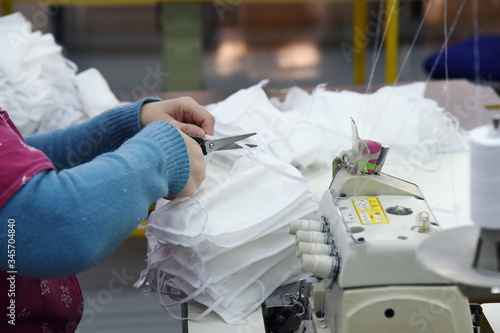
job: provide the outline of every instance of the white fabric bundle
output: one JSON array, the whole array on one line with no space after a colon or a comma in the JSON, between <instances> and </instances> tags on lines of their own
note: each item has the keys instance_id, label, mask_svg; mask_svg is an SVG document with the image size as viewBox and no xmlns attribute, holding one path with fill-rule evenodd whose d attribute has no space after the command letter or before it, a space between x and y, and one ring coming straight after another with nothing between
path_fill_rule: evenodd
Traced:
<instances>
[{"instance_id":1,"label":"white fabric bundle","mask_svg":"<svg viewBox=\"0 0 500 333\"><path fill-rule=\"evenodd\" d=\"M314 100L314 107L307 112L309 120L325 131L330 138L330 142L340 145L337 149L343 150L350 145L352 135L350 125L350 118L356 120L360 137L389 145L391 149L385 164L411 164L419 166L434 159L437 153L457 151L465 149L466 143L466 134L458 125L457 121L434 101L424 97L426 85L423 81L401 86L386 86L371 94L363 94L347 91L334 92L325 90L323 86L319 86L313 93L310 98ZM420 152L417 159L416 151Z\"/></svg>"},{"instance_id":2,"label":"white fabric bundle","mask_svg":"<svg viewBox=\"0 0 500 333\"><path fill-rule=\"evenodd\" d=\"M210 105L206 108L217 118L216 136L221 137L235 135L242 133L257 132L257 136L248 140L253 143L257 143L264 152L294 166L303 171L311 167L329 165L332 160L333 152L323 131L319 131L314 123L307 119L304 113L305 109L282 112L274 106L267 96L262 87L269 81L265 80L255 86L239 91L225 100L216 104Z\"/></svg>"},{"instance_id":3,"label":"white fabric bundle","mask_svg":"<svg viewBox=\"0 0 500 333\"><path fill-rule=\"evenodd\" d=\"M111 109L121 104L111 90L105 79L97 69L93 68L86 69L88 70L83 71L76 75L76 84L78 92L83 104L85 112L89 118L92 118L107 110Z\"/></svg>"},{"instance_id":4,"label":"white fabric bundle","mask_svg":"<svg viewBox=\"0 0 500 333\"><path fill-rule=\"evenodd\" d=\"M76 65L63 56L61 47L56 44L51 34L43 34L39 31L32 31L31 23L20 13L15 13L0 18L0 83L0 106L7 111L18 128L22 135L46 132L59 128L63 128L75 123L81 122L89 117L90 112L85 109L85 105L95 106L95 103L82 101L82 97L77 87L76 75L77 69ZM106 95L106 108L114 107L119 103L109 90L99 91L98 96ZM84 83L86 87L94 87L99 83L102 88L104 79L94 76L92 80L86 79ZM86 94L85 98L102 101L102 96L99 100L96 95Z\"/></svg>"},{"instance_id":5,"label":"white fabric bundle","mask_svg":"<svg viewBox=\"0 0 500 333\"><path fill-rule=\"evenodd\" d=\"M387 144L392 148L386 164L413 164L419 166L435 157L436 153L458 151L465 149L466 143L466 134L458 125L457 121L434 101L424 97L426 84L422 82L401 86L391 86L382 88L372 94L363 94L350 91L327 91L324 85L320 85L310 94L297 87L291 88L283 101L273 98L269 99L263 88L268 81L264 80L255 86L239 91L225 100L207 107L217 118L217 136L227 136L250 132L257 132L257 136L251 140L267 153L295 166L304 173L322 167L329 166L334 158L342 151L351 147L351 117L356 121L361 137Z\"/></svg>"},{"instance_id":6,"label":"white fabric bundle","mask_svg":"<svg viewBox=\"0 0 500 333\"><path fill-rule=\"evenodd\" d=\"M220 165L210 162L206 179L194 195L189 198L176 199L154 211L149 218L147 234L149 247L147 268L135 286L146 285L157 292L161 304L168 309L161 296L169 286L189 295L184 301L193 299L207 306L209 311L216 311L227 323L234 323L250 314L278 287L290 278L300 274L300 264L295 255L294 237L288 234L288 224L290 220L306 217L317 211L319 196L295 168L261 152L245 150L231 153L216 153L226 156L226 165Z\"/></svg>"}]
</instances>

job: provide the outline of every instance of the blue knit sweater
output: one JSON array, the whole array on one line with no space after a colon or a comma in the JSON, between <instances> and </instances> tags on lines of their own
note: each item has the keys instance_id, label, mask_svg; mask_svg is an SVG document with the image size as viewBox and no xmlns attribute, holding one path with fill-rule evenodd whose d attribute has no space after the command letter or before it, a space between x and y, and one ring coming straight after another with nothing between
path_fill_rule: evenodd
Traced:
<instances>
[{"instance_id":1,"label":"blue knit sweater","mask_svg":"<svg viewBox=\"0 0 500 333\"><path fill-rule=\"evenodd\" d=\"M47 134L37 135L26 138L28 144L41 150L51 159L58 171L46 170L37 174L14 195L0 210L0 269L7 271L8 219L15 219L15 259L18 274L32 277L45 278L65 276L85 271L104 259L126 238L147 215L149 205L164 196L174 195L181 191L187 183L190 165L184 140L176 128L165 122L155 122L140 130L140 109L143 104L157 99L145 99L138 102L111 110L82 124Z\"/></svg>"}]
</instances>

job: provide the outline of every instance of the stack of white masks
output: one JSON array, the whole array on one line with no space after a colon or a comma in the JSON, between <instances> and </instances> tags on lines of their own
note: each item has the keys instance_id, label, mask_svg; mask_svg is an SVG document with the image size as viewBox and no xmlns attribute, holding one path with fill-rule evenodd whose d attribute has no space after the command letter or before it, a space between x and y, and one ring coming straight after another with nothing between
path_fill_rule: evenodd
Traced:
<instances>
[{"instance_id":1,"label":"stack of white masks","mask_svg":"<svg viewBox=\"0 0 500 333\"><path fill-rule=\"evenodd\" d=\"M228 323L234 323L250 314L279 286L300 274L300 263L295 255L294 238L288 234L288 225L291 219L305 218L317 210L319 199L318 195L295 168L259 151L239 151L239 153L216 153L226 156L225 165L210 163L207 178L193 196L174 200L154 211L149 218L147 234L149 246L148 266L135 286L147 285L149 289L157 292L161 304L167 308L178 303L168 304L162 297L171 288L182 291L186 296L185 301L193 299L207 306L207 311L215 311Z\"/></svg>"},{"instance_id":2,"label":"stack of white masks","mask_svg":"<svg viewBox=\"0 0 500 333\"><path fill-rule=\"evenodd\" d=\"M96 110L101 111L119 104L100 74L96 75L95 70L87 75L77 82L77 66L62 55L62 48L54 42L53 34L43 34L39 31L32 31L31 23L20 13L15 13L0 18L0 83L0 105L3 109L8 111L10 116L23 135L46 132L59 128L64 128L72 124L80 122L96 114ZM92 89L94 93L89 93L88 89Z\"/></svg>"}]
</instances>

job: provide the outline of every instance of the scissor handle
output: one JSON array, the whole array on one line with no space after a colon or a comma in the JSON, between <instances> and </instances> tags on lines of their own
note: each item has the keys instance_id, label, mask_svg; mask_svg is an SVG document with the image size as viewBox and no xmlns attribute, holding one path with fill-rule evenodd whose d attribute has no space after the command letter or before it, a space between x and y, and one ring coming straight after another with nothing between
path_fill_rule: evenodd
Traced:
<instances>
[{"instance_id":1,"label":"scissor handle","mask_svg":"<svg viewBox=\"0 0 500 333\"><path fill-rule=\"evenodd\" d=\"M207 155L206 144L205 146L206 141L205 139L198 137L194 136L190 136L191 138L197 142L200 146L204 155Z\"/></svg>"}]
</instances>

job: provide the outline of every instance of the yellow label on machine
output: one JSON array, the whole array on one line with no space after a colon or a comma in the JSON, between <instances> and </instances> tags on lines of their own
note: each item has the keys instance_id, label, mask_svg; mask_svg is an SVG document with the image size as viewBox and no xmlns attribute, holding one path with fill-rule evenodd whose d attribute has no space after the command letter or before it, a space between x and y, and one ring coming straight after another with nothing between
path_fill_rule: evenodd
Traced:
<instances>
[{"instance_id":1,"label":"yellow label on machine","mask_svg":"<svg viewBox=\"0 0 500 333\"><path fill-rule=\"evenodd\" d=\"M390 223L377 197L360 197L351 199L351 200L360 220L362 225L373 224Z\"/></svg>"}]
</instances>

